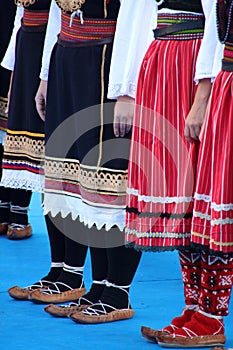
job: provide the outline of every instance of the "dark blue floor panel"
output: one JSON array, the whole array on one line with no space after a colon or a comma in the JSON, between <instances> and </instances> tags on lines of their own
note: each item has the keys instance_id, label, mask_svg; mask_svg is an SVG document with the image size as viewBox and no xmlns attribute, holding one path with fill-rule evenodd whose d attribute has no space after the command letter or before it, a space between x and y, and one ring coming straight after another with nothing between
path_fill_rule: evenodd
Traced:
<instances>
[{"instance_id":1,"label":"dark blue floor panel","mask_svg":"<svg viewBox=\"0 0 233 350\"><path fill-rule=\"evenodd\" d=\"M44 312L42 305L36 305L29 301L15 301L8 296L7 289L16 284L22 286L30 284L46 274L50 264L48 240L42 213L40 195L34 195L31 204L30 221L33 227L33 235L31 239L15 242L0 236L0 350L53 350L57 349L68 350L100 350L105 349L116 350L130 350L138 349L142 350L161 349L158 345L146 342L140 335L140 325L146 325L156 328L160 328L168 324L173 317L180 314L184 303L180 271L176 252L172 253L144 253L138 270L131 288L131 303L135 311L135 315L132 319L113 323L97 325L79 325L68 319L60 319L54 318ZM230 314L225 320L227 340L226 347L233 348L233 306L231 302L230 309ZM84 273L86 286L89 287L91 282L90 261L88 254Z\"/></svg>"}]
</instances>

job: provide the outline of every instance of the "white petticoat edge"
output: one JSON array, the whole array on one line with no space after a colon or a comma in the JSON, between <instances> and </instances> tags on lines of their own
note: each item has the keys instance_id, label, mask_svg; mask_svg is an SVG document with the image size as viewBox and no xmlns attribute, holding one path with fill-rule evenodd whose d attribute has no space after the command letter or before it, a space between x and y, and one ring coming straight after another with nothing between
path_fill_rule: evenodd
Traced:
<instances>
[{"instance_id":1,"label":"white petticoat edge","mask_svg":"<svg viewBox=\"0 0 233 350\"><path fill-rule=\"evenodd\" d=\"M31 191L40 193L44 191L44 175L39 174L35 174L25 170L15 170L3 169L3 173L1 183L0 181L0 186L2 186L17 189L31 190Z\"/></svg>"},{"instance_id":2,"label":"white petticoat edge","mask_svg":"<svg viewBox=\"0 0 233 350\"><path fill-rule=\"evenodd\" d=\"M60 214L64 218L71 214L72 220L76 220L78 218L82 223L90 228L96 225L98 231L104 227L106 231L109 231L112 227L117 226L121 232L125 227L125 209L115 209L111 208L95 207L85 203L79 198L75 197L66 196L65 194L61 194L45 193L44 198L43 206L45 215L49 213L54 217Z\"/></svg>"}]
</instances>

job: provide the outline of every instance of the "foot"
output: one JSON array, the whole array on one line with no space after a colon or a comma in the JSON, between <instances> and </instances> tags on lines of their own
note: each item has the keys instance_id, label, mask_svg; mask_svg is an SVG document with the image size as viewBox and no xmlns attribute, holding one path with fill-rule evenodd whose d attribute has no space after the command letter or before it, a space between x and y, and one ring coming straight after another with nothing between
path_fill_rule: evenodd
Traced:
<instances>
[{"instance_id":1,"label":"foot","mask_svg":"<svg viewBox=\"0 0 233 350\"><path fill-rule=\"evenodd\" d=\"M157 336L158 344L164 347L195 347L218 346L223 346L226 340L224 333L224 326L222 318L218 317L212 317L207 315L200 312L195 312L190 321L186 323L183 327L177 329L171 334L161 334Z\"/></svg>"},{"instance_id":2,"label":"foot","mask_svg":"<svg viewBox=\"0 0 233 350\"><path fill-rule=\"evenodd\" d=\"M43 304L54 303L61 303L65 302L72 301L79 298L85 294L86 290L83 286L83 282L79 288L72 288L69 286L61 282L54 282L48 289L34 292L30 294L30 300L34 302L35 303Z\"/></svg>"},{"instance_id":3,"label":"foot","mask_svg":"<svg viewBox=\"0 0 233 350\"><path fill-rule=\"evenodd\" d=\"M117 309L114 307L110 305L99 302L99 303L94 304L80 312L73 313L69 316L73 321L77 323L90 324L94 324L111 322L121 320L132 318L134 314L134 312L130 307L122 309Z\"/></svg>"},{"instance_id":4,"label":"foot","mask_svg":"<svg viewBox=\"0 0 233 350\"><path fill-rule=\"evenodd\" d=\"M62 305L58 306L58 305L51 304L45 307L44 310L51 315L55 317L68 317L73 313L79 312L87 308L92 305L93 305L93 303L85 298L86 297L82 297L77 300L67 305Z\"/></svg>"},{"instance_id":5,"label":"foot","mask_svg":"<svg viewBox=\"0 0 233 350\"><path fill-rule=\"evenodd\" d=\"M156 343L157 343L157 336L158 336L164 333L168 334L172 334L175 329L182 327L185 323L189 321L195 312L195 309L190 309L186 307L183 312L182 315L177 317L172 320L170 325L164 328L159 330L155 330L151 328L143 326L141 327L141 331L142 337L151 342Z\"/></svg>"},{"instance_id":6,"label":"foot","mask_svg":"<svg viewBox=\"0 0 233 350\"><path fill-rule=\"evenodd\" d=\"M18 225L14 224L8 226L7 234L6 234L8 239L13 240L20 240L28 238L30 238L32 234L32 228L30 224L26 225Z\"/></svg>"},{"instance_id":7,"label":"foot","mask_svg":"<svg viewBox=\"0 0 233 350\"><path fill-rule=\"evenodd\" d=\"M41 280L29 286L22 288L18 286L11 287L8 291L9 295L13 298L17 300L29 300L32 293L39 290L42 290L47 289L51 282L50 281L42 280Z\"/></svg>"}]
</instances>

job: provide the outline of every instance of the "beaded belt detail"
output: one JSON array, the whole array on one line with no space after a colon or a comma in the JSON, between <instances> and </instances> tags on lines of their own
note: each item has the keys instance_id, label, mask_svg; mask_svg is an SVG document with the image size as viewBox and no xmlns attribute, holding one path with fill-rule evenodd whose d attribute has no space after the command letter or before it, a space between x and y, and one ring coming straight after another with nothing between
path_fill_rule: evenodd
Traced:
<instances>
[{"instance_id":1,"label":"beaded belt detail","mask_svg":"<svg viewBox=\"0 0 233 350\"><path fill-rule=\"evenodd\" d=\"M83 22L77 17L72 18L72 22L70 15L62 14L61 31L59 37L62 41L66 41L74 43L76 42L78 43L83 42L83 43L92 41L97 42L107 38L113 38L115 32L116 22L115 20L105 19L100 19L84 18Z\"/></svg>"},{"instance_id":2,"label":"beaded belt detail","mask_svg":"<svg viewBox=\"0 0 233 350\"><path fill-rule=\"evenodd\" d=\"M155 39L160 40L183 40L202 39L204 31L204 16L202 15L187 14L181 13L175 14L158 14L158 23L157 27L154 31Z\"/></svg>"}]
</instances>

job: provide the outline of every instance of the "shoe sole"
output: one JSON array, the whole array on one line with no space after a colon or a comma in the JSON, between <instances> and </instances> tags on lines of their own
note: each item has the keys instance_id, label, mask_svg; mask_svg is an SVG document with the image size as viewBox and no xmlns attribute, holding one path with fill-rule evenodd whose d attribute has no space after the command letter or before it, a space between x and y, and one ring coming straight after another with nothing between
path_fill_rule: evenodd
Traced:
<instances>
[{"instance_id":1,"label":"shoe sole","mask_svg":"<svg viewBox=\"0 0 233 350\"><path fill-rule=\"evenodd\" d=\"M187 338L183 338L183 342L182 340L181 342L182 338L175 338L169 342L170 341L164 342L163 342L158 339L158 343L161 347L174 348L187 348L191 347L195 348L204 347L210 347L212 346L223 347L225 343L226 339L225 335L221 334L220 335L212 336L203 336Z\"/></svg>"},{"instance_id":2,"label":"shoe sole","mask_svg":"<svg viewBox=\"0 0 233 350\"><path fill-rule=\"evenodd\" d=\"M71 302L74 300L78 299L83 296L86 292L86 289L84 288L80 288L80 289L69 291L64 292L54 295L37 295L39 296L35 295L40 293L38 293L34 294L33 292L30 296L30 301L37 304L57 304L67 302Z\"/></svg>"},{"instance_id":3,"label":"shoe sole","mask_svg":"<svg viewBox=\"0 0 233 350\"><path fill-rule=\"evenodd\" d=\"M70 315L69 318L71 318L74 322L84 324L95 324L112 322L120 320L124 320L132 318L134 314L133 310L117 310L109 313L105 315L97 316L92 316L86 315L81 312L76 316L76 313Z\"/></svg>"},{"instance_id":4,"label":"shoe sole","mask_svg":"<svg viewBox=\"0 0 233 350\"><path fill-rule=\"evenodd\" d=\"M44 308L44 311L51 315L51 316L61 318L65 318L69 317L69 315L73 313L80 312L85 309L91 305L83 305L79 307L74 308L76 307L70 308L69 310L62 310L64 309L60 307L56 307L56 305L51 305L55 307L56 308L50 307L48 306ZM66 308L68 309L68 307Z\"/></svg>"}]
</instances>

